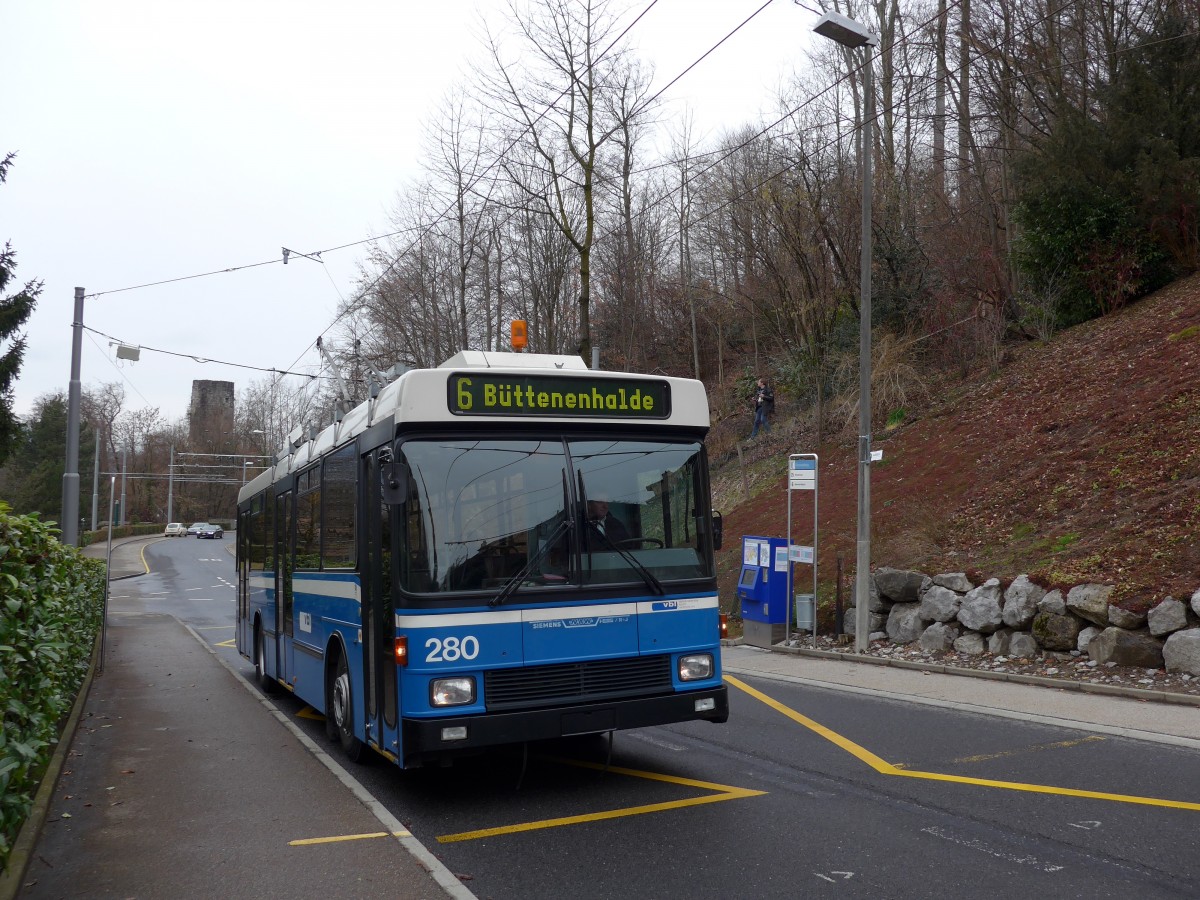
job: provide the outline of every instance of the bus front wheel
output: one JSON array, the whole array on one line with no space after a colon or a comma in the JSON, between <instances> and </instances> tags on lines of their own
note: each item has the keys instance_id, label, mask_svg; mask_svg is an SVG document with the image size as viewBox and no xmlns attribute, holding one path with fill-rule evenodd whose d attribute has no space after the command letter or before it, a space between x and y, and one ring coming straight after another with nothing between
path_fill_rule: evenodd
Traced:
<instances>
[{"instance_id":1,"label":"bus front wheel","mask_svg":"<svg viewBox=\"0 0 1200 900\"><path fill-rule=\"evenodd\" d=\"M347 664L344 655L339 655L334 675L328 692L327 713L327 734L338 739L344 753L353 762L358 762L363 758L364 744L353 733L352 721L353 709L351 685Z\"/></svg>"}]
</instances>

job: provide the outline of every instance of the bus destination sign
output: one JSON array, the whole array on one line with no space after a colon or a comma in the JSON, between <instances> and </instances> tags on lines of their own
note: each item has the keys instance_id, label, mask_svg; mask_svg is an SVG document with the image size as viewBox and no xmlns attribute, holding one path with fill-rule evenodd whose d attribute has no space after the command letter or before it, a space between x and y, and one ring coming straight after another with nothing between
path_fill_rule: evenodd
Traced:
<instances>
[{"instance_id":1,"label":"bus destination sign","mask_svg":"<svg viewBox=\"0 0 1200 900\"><path fill-rule=\"evenodd\" d=\"M473 373L453 373L448 380L448 409L454 415L497 416L536 416L593 418L665 419L670 415L670 386L666 381L591 377L521 374L502 375Z\"/></svg>"}]
</instances>

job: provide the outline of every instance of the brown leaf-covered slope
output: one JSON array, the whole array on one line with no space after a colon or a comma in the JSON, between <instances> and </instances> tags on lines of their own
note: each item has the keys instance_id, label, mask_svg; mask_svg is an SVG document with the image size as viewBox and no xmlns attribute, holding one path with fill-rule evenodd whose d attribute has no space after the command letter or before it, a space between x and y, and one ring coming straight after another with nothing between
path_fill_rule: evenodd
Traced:
<instances>
[{"instance_id":1,"label":"brown leaf-covered slope","mask_svg":"<svg viewBox=\"0 0 1200 900\"><path fill-rule=\"evenodd\" d=\"M874 448L884 450L884 462L872 465L872 564L935 571L970 571L1007 580L1025 572L1045 584L1066 588L1085 581L1114 584L1114 600L1130 608L1146 608L1169 594L1186 600L1200 584L1200 277L1188 277L1111 316L1065 331L1046 344L1018 346L996 374L954 387L914 421L890 432L875 431ZM812 452L801 429L784 427L748 451L747 461L770 472L769 484L750 501L725 509L725 548L718 554L721 595L731 607L743 534L785 536L787 520L786 459L789 452ZM832 594L836 555L846 558L846 585L851 584L856 532L856 472L853 442L843 440L821 447L819 556L823 601ZM793 494L793 541L811 544L811 494ZM716 470L718 496L742 498L737 459Z\"/></svg>"}]
</instances>

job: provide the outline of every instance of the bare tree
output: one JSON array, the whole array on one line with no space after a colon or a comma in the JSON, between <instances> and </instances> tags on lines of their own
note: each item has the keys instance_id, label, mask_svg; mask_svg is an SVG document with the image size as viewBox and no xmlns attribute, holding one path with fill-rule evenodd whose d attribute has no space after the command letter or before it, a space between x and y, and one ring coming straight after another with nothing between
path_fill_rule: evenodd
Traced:
<instances>
[{"instance_id":1,"label":"bare tree","mask_svg":"<svg viewBox=\"0 0 1200 900\"><path fill-rule=\"evenodd\" d=\"M502 38L491 31L486 38L492 72L480 73L486 96L502 124L504 146L528 146L528 154L501 153L500 167L517 192L518 202L552 221L574 250L578 268L577 351L587 359L591 353L592 252L597 235L597 195L605 147L614 142L621 127L612 114L625 106L613 101L627 85L624 49L614 41L615 17L609 0L511 0L509 12L522 53L519 60L507 56Z\"/></svg>"}]
</instances>

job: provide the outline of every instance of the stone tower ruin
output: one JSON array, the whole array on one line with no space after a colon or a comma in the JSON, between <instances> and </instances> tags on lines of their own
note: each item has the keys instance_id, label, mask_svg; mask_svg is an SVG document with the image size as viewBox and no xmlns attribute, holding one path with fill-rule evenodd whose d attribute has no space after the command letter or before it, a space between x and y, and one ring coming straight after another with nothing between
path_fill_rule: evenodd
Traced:
<instances>
[{"instance_id":1,"label":"stone tower ruin","mask_svg":"<svg viewBox=\"0 0 1200 900\"><path fill-rule=\"evenodd\" d=\"M226 381L197 380L192 382L192 390L188 416L189 420L189 436L193 446L207 445L214 448L228 442L234 423L235 383Z\"/></svg>"}]
</instances>

